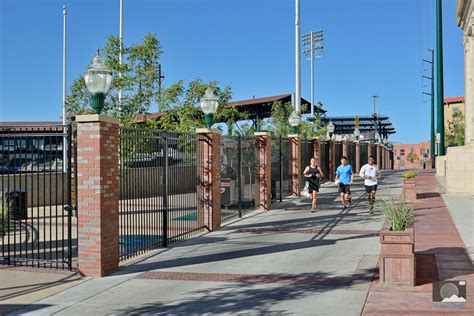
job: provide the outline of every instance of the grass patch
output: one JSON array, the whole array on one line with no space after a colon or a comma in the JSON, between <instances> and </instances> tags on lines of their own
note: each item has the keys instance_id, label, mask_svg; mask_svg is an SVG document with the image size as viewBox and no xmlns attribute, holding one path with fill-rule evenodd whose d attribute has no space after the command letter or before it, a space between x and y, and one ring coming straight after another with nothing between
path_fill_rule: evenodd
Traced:
<instances>
[{"instance_id":1,"label":"grass patch","mask_svg":"<svg viewBox=\"0 0 474 316\"><path fill-rule=\"evenodd\" d=\"M416 177L417 175L417 173L413 170L411 170L402 174L402 177L408 180L408 179L412 179Z\"/></svg>"}]
</instances>

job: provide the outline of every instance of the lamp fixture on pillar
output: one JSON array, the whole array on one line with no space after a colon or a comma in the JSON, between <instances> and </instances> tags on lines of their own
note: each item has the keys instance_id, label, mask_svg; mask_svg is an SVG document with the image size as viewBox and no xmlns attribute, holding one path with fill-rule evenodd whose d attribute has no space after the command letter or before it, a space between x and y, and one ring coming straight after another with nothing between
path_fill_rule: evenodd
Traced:
<instances>
[{"instance_id":1,"label":"lamp fixture on pillar","mask_svg":"<svg viewBox=\"0 0 474 316\"><path fill-rule=\"evenodd\" d=\"M332 138L335 128L335 126L332 122L331 120L328 125L328 129L329 137Z\"/></svg>"},{"instance_id":2,"label":"lamp fixture on pillar","mask_svg":"<svg viewBox=\"0 0 474 316\"><path fill-rule=\"evenodd\" d=\"M210 129L213 123L213 117L218 107L218 100L213 91L211 88L207 88L205 93L204 95L200 100L200 105L202 110L204 114L204 121L207 127Z\"/></svg>"},{"instance_id":3,"label":"lamp fixture on pillar","mask_svg":"<svg viewBox=\"0 0 474 316\"><path fill-rule=\"evenodd\" d=\"M85 72L84 77L85 83L88 90L91 95L91 107L97 114L101 114L104 104L105 96L108 92L110 88L112 80L112 71L107 68L98 48L96 54L88 68Z\"/></svg>"},{"instance_id":4,"label":"lamp fixture on pillar","mask_svg":"<svg viewBox=\"0 0 474 316\"><path fill-rule=\"evenodd\" d=\"M354 135L355 141L359 141L359 138L361 133L359 128L357 126L354 130Z\"/></svg>"},{"instance_id":5,"label":"lamp fixture on pillar","mask_svg":"<svg viewBox=\"0 0 474 316\"><path fill-rule=\"evenodd\" d=\"M291 128L291 132L292 134L296 134L297 133L297 129L301 121L300 115L297 112L293 111L290 115L288 121Z\"/></svg>"}]
</instances>

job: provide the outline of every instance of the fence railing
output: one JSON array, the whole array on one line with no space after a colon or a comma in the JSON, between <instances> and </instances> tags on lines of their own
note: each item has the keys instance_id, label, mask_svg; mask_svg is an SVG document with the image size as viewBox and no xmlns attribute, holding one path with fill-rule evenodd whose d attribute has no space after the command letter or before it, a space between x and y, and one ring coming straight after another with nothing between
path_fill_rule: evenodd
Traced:
<instances>
[{"instance_id":1,"label":"fence railing","mask_svg":"<svg viewBox=\"0 0 474 316\"><path fill-rule=\"evenodd\" d=\"M40 127L30 126L24 127L16 126L0 128L0 259L0 263L15 265L61 268L71 268L76 261L77 243L76 218L72 218L71 195L71 149L72 140L71 125L58 125L56 126Z\"/></svg>"}]
</instances>

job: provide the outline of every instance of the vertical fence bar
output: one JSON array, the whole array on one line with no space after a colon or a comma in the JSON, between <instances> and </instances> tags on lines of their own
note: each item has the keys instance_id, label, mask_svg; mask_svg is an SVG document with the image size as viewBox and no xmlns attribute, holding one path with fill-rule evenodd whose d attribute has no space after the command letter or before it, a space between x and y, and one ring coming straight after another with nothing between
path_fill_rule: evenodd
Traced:
<instances>
[{"instance_id":1,"label":"vertical fence bar","mask_svg":"<svg viewBox=\"0 0 474 316\"><path fill-rule=\"evenodd\" d=\"M163 198L163 243L164 247L168 247L168 140L167 133L166 130L163 134L163 140L164 144L163 151L163 157L164 161L162 174L163 176L163 194L162 192Z\"/></svg>"}]
</instances>

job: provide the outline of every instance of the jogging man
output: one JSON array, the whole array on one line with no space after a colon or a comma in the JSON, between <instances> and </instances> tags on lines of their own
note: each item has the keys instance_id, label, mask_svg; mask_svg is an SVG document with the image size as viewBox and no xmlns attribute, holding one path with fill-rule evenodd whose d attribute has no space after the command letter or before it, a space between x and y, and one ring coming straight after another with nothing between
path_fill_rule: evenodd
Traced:
<instances>
[{"instance_id":1,"label":"jogging man","mask_svg":"<svg viewBox=\"0 0 474 316\"><path fill-rule=\"evenodd\" d=\"M375 156L370 156L367 164L362 167L359 174L364 179L364 184L367 194L369 206L369 214L372 214L374 211L375 196L377 189L378 181L381 176L381 172L375 164Z\"/></svg>"},{"instance_id":2,"label":"jogging man","mask_svg":"<svg viewBox=\"0 0 474 316\"><path fill-rule=\"evenodd\" d=\"M350 207L352 201L350 189L353 182L353 171L352 166L347 164L347 157L343 156L341 158L341 164L336 170L336 183L339 183L339 191L344 210L347 206L346 201L348 201Z\"/></svg>"}]
</instances>

